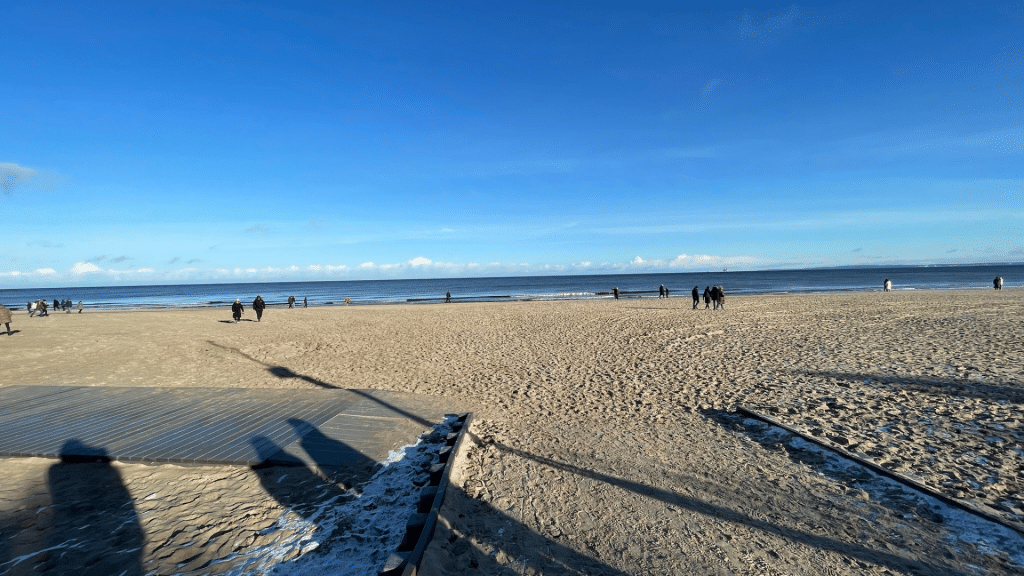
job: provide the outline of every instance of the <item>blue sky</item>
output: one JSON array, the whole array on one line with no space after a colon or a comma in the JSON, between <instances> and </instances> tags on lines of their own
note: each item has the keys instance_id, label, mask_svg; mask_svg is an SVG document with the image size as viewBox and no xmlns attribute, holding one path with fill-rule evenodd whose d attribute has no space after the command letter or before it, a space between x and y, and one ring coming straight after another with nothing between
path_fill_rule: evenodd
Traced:
<instances>
[{"instance_id":1,"label":"blue sky","mask_svg":"<svg viewBox=\"0 0 1024 576\"><path fill-rule=\"evenodd\" d=\"M930 2L893 8L888 2L732 3L549 2L134 2L77 4L9 3L0 26L0 287L682 271L853 265L1024 261L1024 40L1024 2Z\"/></svg>"}]
</instances>

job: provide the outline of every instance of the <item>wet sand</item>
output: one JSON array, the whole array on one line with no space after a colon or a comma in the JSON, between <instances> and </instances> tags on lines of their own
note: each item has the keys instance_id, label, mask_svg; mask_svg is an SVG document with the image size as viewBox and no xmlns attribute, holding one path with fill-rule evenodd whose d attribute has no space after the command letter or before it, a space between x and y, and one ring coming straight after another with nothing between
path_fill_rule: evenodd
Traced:
<instances>
[{"instance_id":1,"label":"wet sand","mask_svg":"<svg viewBox=\"0 0 1024 576\"><path fill-rule=\"evenodd\" d=\"M100 312L33 318L15 311L12 337L0 335L1 384L314 388L323 383L346 388L378 388L453 398L474 412L471 434L460 453L435 539L424 560L424 573L612 574L1009 574L1021 571L1024 540L994 532L984 540L913 494L872 490L863 472L836 469L819 454L730 412L740 403L985 509L1024 530L1024 334L1024 290L729 297L727 311L691 310L690 298L280 309L269 309L261 322L230 323L230 309ZM184 468L113 464L95 473L124 487L109 494L118 506L93 506L96 526L108 521L110 538L92 547L122 550L130 573L213 573L230 571L231 561L214 563L281 536L281 516L317 507L331 483L316 477L293 478L295 490L269 490L257 470L220 467ZM3 459L12 477L0 487L0 573L58 566L59 553L37 551L67 543L81 525L55 513L53 487L66 471L55 460Z\"/></svg>"}]
</instances>

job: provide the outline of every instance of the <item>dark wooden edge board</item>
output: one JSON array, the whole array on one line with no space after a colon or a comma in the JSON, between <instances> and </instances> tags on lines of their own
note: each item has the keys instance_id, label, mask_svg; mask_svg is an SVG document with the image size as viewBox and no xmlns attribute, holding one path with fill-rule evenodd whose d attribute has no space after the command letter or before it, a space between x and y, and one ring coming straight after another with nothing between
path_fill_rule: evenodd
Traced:
<instances>
[{"instance_id":1,"label":"dark wooden edge board","mask_svg":"<svg viewBox=\"0 0 1024 576\"><path fill-rule=\"evenodd\" d=\"M472 413L459 414L444 445L439 452L439 462L430 467L430 481L422 488L417 510L407 522L405 535L398 549L389 556L379 574L381 576L416 576L424 553L432 538L456 456L468 429Z\"/></svg>"}]
</instances>

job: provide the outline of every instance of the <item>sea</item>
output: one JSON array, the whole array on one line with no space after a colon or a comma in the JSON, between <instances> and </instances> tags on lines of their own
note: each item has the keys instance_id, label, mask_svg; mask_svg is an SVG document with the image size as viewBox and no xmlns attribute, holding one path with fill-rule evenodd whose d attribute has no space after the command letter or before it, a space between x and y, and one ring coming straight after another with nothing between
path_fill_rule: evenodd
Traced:
<instances>
[{"instance_id":1,"label":"sea","mask_svg":"<svg viewBox=\"0 0 1024 576\"><path fill-rule=\"evenodd\" d=\"M431 304L443 303L447 292L451 292L453 302L486 302L548 300L582 300L612 298L612 290L617 287L622 298L657 297L660 284L669 289L670 297L689 298L694 285L702 292L706 286L719 285L729 295L881 291L884 279L891 279L894 291L990 289L996 275L1004 278L1004 288L1024 286L1024 264L874 267L785 270L586 275L296 282L276 282L0 289L0 302L12 309L24 308L26 303L37 299L82 302L85 308L106 310L218 307L230 305L237 297L247 306L260 294L270 307L287 306L288 296L294 296L299 307L305 298L310 306L344 306L346 297L354 305Z\"/></svg>"}]
</instances>

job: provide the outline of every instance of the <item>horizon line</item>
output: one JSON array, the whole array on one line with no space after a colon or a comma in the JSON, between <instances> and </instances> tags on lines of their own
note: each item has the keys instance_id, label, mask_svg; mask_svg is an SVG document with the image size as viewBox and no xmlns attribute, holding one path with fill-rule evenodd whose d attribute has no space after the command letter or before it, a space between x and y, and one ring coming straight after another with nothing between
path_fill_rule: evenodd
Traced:
<instances>
[{"instance_id":1,"label":"horizon line","mask_svg":"<svg viewBox=\"0 0 1024 576\"><path fill-rule=\"evenodd\" d=\"M256 284L284 284L340 282L390 282L444 280L524 278L529 277L618 276L647 276L693 274L768 272L789 272L819 270L843 270L879 268L910 268L1004 266L1024 266L1024 261L999 261L995 262L904 264L857 264L826 266L813 266L794 268L774 268L746 269L729 271L727 267L720 271L715 270L670 272L596 273L548 274L526 274L499 276L474 276L415 278L392 278L329 280L290 280L229 282L192 282L184 284L163 284L159 283L39 286L20 288L0 288L0 292L11 290L38 290L115 287L120 288L139 286L166 286Z\"/></svg>"}]
</instances>

